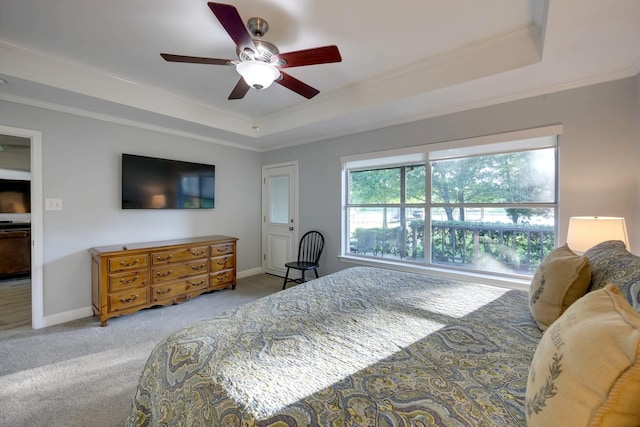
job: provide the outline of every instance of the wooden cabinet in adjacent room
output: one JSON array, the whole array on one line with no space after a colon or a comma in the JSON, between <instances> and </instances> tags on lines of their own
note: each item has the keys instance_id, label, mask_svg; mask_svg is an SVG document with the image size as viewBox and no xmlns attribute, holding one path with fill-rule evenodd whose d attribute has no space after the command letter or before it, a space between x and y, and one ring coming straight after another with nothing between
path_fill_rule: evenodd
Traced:
<instances>
[{"instance_id":1,"label":"wooden cabinet in adjacent room","mask_svg":"<svg viewBox=\"0 0 640 427\"><path fill-rule=\"evenodd\" d=\"M229 287L236 289L236 238L218 235L184 239L92 248L90 250L92 261L92 306L94 314L99 317L102 326L106 326L108 319L125 314L129 314L154 305L168 305L182 302L206 292Z\"/></svg>"}]
</instances>

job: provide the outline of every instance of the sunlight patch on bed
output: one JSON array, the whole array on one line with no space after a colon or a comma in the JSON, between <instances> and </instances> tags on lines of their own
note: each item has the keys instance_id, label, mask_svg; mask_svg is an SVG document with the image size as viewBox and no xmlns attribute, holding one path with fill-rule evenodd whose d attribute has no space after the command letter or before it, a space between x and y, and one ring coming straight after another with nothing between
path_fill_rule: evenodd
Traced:
<instances>
[{"instance_id":1,"label":"sunlight patch on bed","mask_svg":"<svg viewBox=\"0 0 640 427\"><path fill-rule=\"evenodd\" d=\"M365 298L354 297L342 300L337 315L334 307L326 311L317 306L312 310L303 309L309 316L288 316L285 323L269 322L261 326L259 336L254 332L234 341L235 347L228 350L223 359L212 360L212 369L230 397L257 419L267 417L305 398L349 379L351 375L377 364L447 325L451 319L465 316L500 297L506 291L497 289L495 293L477 293L470 287L461 285L459 300L452 303L450 294L435 292L429 301L420 300L410 292L398 297L373 304ZM289 300L290 306L277 306L275 310L290 314L306 304ZM452 330L447 337L456 340L464 340L464 331ZM237 348L238 343L243 343L244 348ZM443 308L445 300L449 304Z\"/></svg>"},{"instance_id":2,"label":"sunlight patch on bed","mask_svg":"<svg viewBox=\"0 0 640 427\"><path fill-rule=\"evenodd\" d=\"M409 306L435 313L445 315L449 317L462 318L503 296L510 289L494 287L494 292L488 293L484 288L480 288L475 284L471 284L459 283L457 292L453 293L461 296L457 299L451 297L451 289L447 289L435 288L430 291L428 300L419 297L425 293L416 291L405 294L401 297Z\"/></svg>"}]
</instances>

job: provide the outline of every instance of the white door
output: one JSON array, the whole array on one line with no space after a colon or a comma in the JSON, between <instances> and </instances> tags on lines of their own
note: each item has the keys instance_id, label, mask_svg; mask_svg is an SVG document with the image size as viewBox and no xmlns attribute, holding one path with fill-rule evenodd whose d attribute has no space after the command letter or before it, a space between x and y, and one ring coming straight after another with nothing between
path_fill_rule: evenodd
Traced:
<instances>
[{"instance_id":1,"label":"white door","mask_svg":"<svg viewBox=\"0 0 640 427\"><path fill-rule=\"evenodd\" d=\"M263 251L263 272L283 276L286 271L284 264L297 258L297 215L298 211L297 200L297 162L263 167L263 237L262 241Z\"/></svg>"}]
</instances>

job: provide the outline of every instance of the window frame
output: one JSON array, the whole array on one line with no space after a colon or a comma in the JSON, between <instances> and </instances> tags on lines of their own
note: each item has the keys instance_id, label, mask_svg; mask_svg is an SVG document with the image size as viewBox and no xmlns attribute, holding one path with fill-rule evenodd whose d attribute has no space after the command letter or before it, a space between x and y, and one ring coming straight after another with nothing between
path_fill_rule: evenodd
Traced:
<instances>
[{"instance_id":1,"label":"window frame","mask_svg":"<svg viewBox=\"0 0 640 427\"><path fill-rule=\"evenodd\" d=\"M489 272L431 263L431 229L425 225L431 223L431 207L451 206L451 204L431 203L431 161L466 157L523 151L545 148L555 148L555 187L553 203L512 203L520 207L541 207L553 209L554 215L554 245L557 245L559 216L559 140L564 130L563 125L554 125L532 129L428 144L424 145L342 157L342 162L341 253L339 259L358 264L384 266L407 271L434 272L447 277L458 278L466 277L483 278L500 285L506 280L510 287L514 283L519 284L522 289L530 282L532 276L508 273ZM366 207L419 208L424 209L424 218L425 230L423 238L424 262L409 262L351 253L349 229L349 208ZM401 179L401 202L389 204L349 204L349 177L350 172L407 166L424 165L426 169L425 178L425 203L405 203L404 183ZM470 208L472 204L461 204L461 207ZM482 203L485 208L491 205ZM496 204L498 208L505 204Z\"/></svg>"}]
</instances>

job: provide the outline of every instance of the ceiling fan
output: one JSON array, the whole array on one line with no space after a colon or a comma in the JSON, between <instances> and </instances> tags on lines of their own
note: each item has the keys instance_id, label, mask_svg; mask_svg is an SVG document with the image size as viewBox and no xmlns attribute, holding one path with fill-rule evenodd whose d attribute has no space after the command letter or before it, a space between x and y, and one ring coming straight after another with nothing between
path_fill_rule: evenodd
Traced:
<instances>
[{"instance_id":1,"label":"ceiling fan","mask_svg":"<svg viewBox=\"0 0 640 427\"><path fill-rule=\"evenodd\" d=\"M241 77L229 96L228 100L242 99L252 87L258 90L265 89L275 82L308 99L312 98L318 94L318 90L282 71L282 69L309 65L338 62L342 60L338 49L335 45L308 49L285 53L280 53L276 46L262 39L269 28L268 24L264 19L256 17L249 19L246 28L236 8L232 5L211 2L207 4L236 45L237 60L186 56L160 53L166 61L218 65L234 65Z\"/></svg>"}]
</instances>

